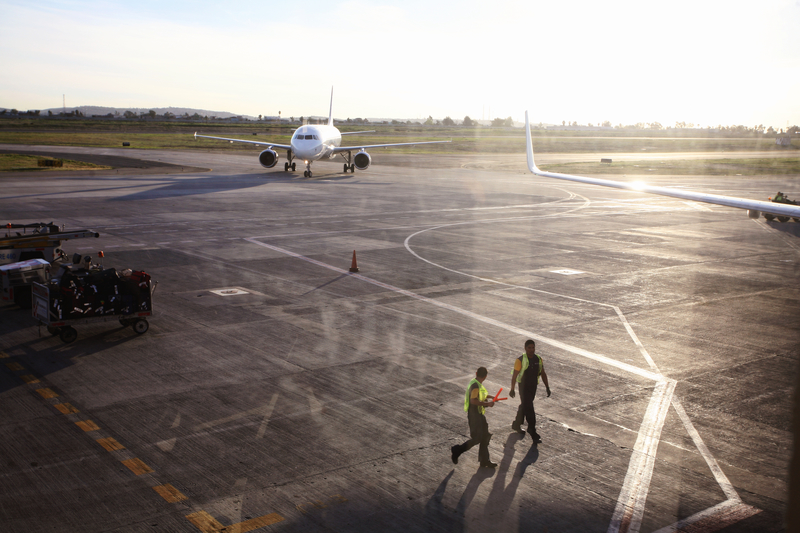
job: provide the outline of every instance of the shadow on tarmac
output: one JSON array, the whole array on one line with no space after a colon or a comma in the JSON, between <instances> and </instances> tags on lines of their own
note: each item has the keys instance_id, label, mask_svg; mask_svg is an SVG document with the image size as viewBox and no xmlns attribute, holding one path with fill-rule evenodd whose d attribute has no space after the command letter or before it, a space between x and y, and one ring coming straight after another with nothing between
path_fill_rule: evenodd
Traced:
<instances>
[{"instance_id":1,"label":"shadow on tarmac","mask_svg":"<svg viewBox=\"0 0 800 533\"><path fill-rule=\"evenodd\" d=\"M78 340L66 345L56 336L52 336L43 325L39 329L39 335L22 339L16 344L7 347L4 351L11 356L5 362L22 362L25 368L37 375L43 377L76 364L74 360L116 347L141 337L130 328L123 327L118 322L110 321L105 323L80 325L76 326L78 333ZM4 335L30 328L35 322L29 309L21 309L15 306L9 305L0 307L3 318L0 328L0 334ZM0 393L25 384L17 377L7 380L0 380ZM128 334L120 338L114 338L128 328ZM34 346L39 343L50 343L46 347ZM110 336L114 340L107 340Z\"/></svg>"},{"instance_id":2,"label":"shadow on tarmac","mask_svg":"<svg viewBox=\"0 0 800 533\"><path fill-rule=\"evenodd\" d=\"M301 295L301 296L305 296L313 292L323 288L340 280L349 276L348 274L341 274L341 275L327 282L312 289Z\"/></svg>"},{"instance_id":3,"label":"shadow on tarmac","mask_svg":"<svg viewBox=\"0 0 800 533\"><path fill-rule=\"evenodd\" d=\"M467 530L466 514L481 484L497 474L493 482L492 488L478 520L482 523L492 524L496 527L500 525L512 505L518 488L527 468L539 459L538 446L534 442L514 470L510 481L506 486L506 479L516 451L515 445L525 437L515 432L509 435L504 445L504 454L497 469L479 468L467 484L454 510L450 511L441 504L448 484L456 470L451 470L439 485L425 506L425 515L437 522L446 517L451 524L447 531L459 533Z\"/></svg>"}]
</instances>

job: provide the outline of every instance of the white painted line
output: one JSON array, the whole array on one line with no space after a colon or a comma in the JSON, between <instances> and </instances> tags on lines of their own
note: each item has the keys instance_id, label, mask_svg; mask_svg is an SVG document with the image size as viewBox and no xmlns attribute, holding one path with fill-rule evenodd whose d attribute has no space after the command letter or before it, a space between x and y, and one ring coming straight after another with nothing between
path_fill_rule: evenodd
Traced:
<instances>
[{"instance_id":1,"label":"white painted line","mask_svg":"<svg viewBox=\"0 0 800 533\"><path fill-rule=\"evenodd\" d=\"M678 398L673 397L672 404L697 448L705 460L718 483L730 502L731 500L741 501L738 494L708 449L689 418Z\"/></svg>"},{"instance_id":2,"label":"white painted line","mask_svg":"<svg viewBox=\"0 0 800 533\"><path fill-rule=\"evenodd\" d=\"M657 366L635 333L624 315L618 307L613 306L613 308L617 314L627 331L630 337L631 337L645 359L653 370L659 374L661 373Z\"/></svg>"},{"instance_id":3,"label":"white painted line","mask_svg":"<svg viewBox=\"0 0 800 533\"><path fill-rule=\"evenodd\" d=\"M261 438L265 435L266 428L275 406L279 395L278 393L274 393L271 399L269 404L263 408L264 416L258 430L256 438Z\"/></svg>"},{"instance_id":4,"label":"white painted line","mask_svg":"<svg viewBox=\"0 0 800 533\"><path fill-rule=\"evenodd\" d=\"M569 269L561 269L559 270L554 270L549 272L554 273L565 275L570 275L581 274L585 272Z\"/></svg>"},{"instance_id":5,"label":"white painted line","mask_svg":"<svg viewBox=\"0 0 800 533\"><path fill-rule=\"evenodd\" d=\"M641 426L620 495L607 533L638 533L640 528L661 433L676 384L675 380L664 380L656 385Z\"/></svg>"},{"instance_id":6,"label":"white painted line","mask_svg":"<svg viewBox=\"0 0 800 533\"><path fill-rule=\"evenodd\" d=\"M695 202L691 202L686 201L682 202L681 202L693 208L693 209L705 211L713 212L713 209L711 209L705 205L699 204Z\"/></svg>"},{"instance_id":7,"label":"white painted line","mask_svg":"<svg viewBox=\"0 0 800 533\"><path fill-rule=\"evenodd\" d=\"M761 510L743 503L738 500L728 500L675 523L655 531L654 533L672 533L680 531L685 531L693 533L712 533L761 512Z\"/></svg>"},{"instance_id":8,"label":"white painted line","mask_svg":"<svg viewBox=\"0 0 800 533\"><path fill-rule=\"evenodd\" d=\"M290 256L342 274L348 275L366 282L386 289L457 313L474 319L544 343L581 356L601 362L608 365L656 382L665 381L662 375L598 354L513 326L504 323L436 300L430 299L406 290L357 274L353 274L348 271L301 255L282 248L261 242L253 238L247 238L246 241Z\"/></svg>"},{"instance_id":9,"label":"white painted line","mask_svg":"<svg viewBox=\"0 0 800 533\"><path fill-rule=\"evenodd\" d=\"M226 417L213 421L204 423L197 425L192 429L195 431L199 431L240 419L255 414L266 414L268 410L271 415L271 409L270 405L274 406L272 403L261 406Z\"/></svg>"}]
</instances>

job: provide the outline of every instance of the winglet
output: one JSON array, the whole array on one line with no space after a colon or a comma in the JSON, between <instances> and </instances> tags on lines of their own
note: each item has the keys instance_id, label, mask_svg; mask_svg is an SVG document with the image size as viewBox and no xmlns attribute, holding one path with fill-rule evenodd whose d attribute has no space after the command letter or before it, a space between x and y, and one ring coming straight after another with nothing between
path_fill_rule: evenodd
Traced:
<instances>
[{"instance_id":1,"label":"winglet","mask_svg":"<svg viewBox=\"0 0 800 533\"><path fill-rule=\"evenodd\" d=\"M527 109L525 112L525 128L526 132L527 154L527 164L530 171L535 174L538 174L539 170L535 165L533 152L532 145L531 134L528 115Z\"/></svg>"},{"instance_id":2,"label":"winglet","mask_svg":"<svg viewBox=\"0 0 800 533\"><path fill-rule=\"evenodd\" d=\"M332 85L331 93L331 97L329 113L329 119L328 124L329 126L333 126L332 108L333 100L333 87Z\"/></svg>"}]
</instances>

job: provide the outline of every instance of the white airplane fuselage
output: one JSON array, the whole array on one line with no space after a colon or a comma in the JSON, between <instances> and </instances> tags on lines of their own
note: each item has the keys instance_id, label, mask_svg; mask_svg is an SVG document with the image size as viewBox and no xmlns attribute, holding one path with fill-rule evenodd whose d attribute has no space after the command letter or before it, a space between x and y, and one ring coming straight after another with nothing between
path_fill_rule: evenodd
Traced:
<instances>
[{"instance_id":1,"label":"white airplane fuselage","mask_svg":"<svg viewBox=\"0 0 800 533\"><path fill-rule=\"evenodd\" d=\"M303 125L295 131L290 142L292 151L295 157L302 160L307 164L312 161L328 158L333 158L336 154L333 150L340 146L342 138L340 131L336 127L327 125Z\"/></svg>"}]
</instances>

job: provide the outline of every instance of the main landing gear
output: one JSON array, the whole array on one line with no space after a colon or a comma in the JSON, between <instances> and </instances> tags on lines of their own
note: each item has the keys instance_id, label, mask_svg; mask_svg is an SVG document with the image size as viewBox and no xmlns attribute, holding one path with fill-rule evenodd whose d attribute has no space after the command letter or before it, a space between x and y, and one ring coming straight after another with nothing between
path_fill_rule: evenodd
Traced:
<instances>
[{"instance_id":1,"label":"main landing gear","mask_svg":"<svg viewBox=\"0 0 800 533\"><path fill-rule=\"evenodd\" d=\"M346 173L349 171L354 174L355 172L355 167L352 163L352 156L350 151L346 152L342 152L340 153L345 161L343 168L343 172Z\"/></svg>"},{"instance_id":2,"label":"main landing gear","mask_svg":"<svg viewBox=\"0 0 800 533\"><path fill-rule=\"evenodd\" d=\"M294 172L296 169L296 163L293 162L294 157L291 149L287 151L287 156L288 162L285 163L284 168L285 172L290 170Z\"/></svg>"}]
</instances>

